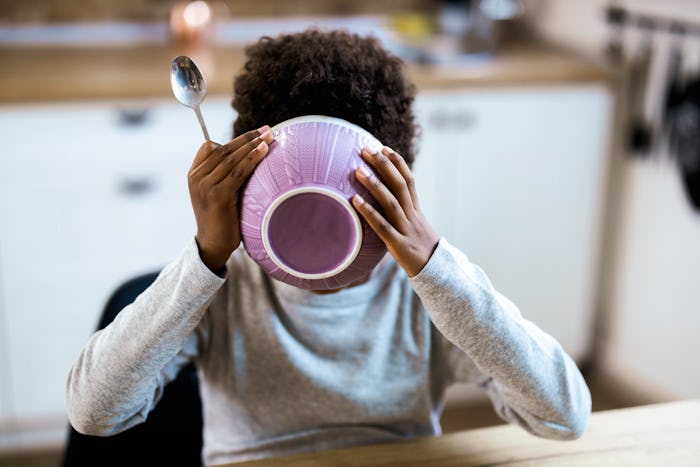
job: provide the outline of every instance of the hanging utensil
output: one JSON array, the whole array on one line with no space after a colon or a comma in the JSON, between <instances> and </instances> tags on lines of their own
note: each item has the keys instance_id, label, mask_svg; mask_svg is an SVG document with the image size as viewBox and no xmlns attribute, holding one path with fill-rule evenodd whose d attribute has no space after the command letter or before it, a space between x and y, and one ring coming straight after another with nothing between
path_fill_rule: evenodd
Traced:
<instances>
[{"instance_id":1,"label":"hanging utensil","mask_svg":"<svg viewBox=\"0 0 700 467\"><path fill-rule=\"evenodd\" d=\"M629 67L627 76L628 84L628 99L631 115L628 138L628 146L634 156L646 156L651 146L652 140L652 129L646 117L645 107L647 94L649 90L649 78L653 56L652 41L652 28L644 28L641 41Z\"/></svg>"},{"instance_id":2,"label":"hanging utensil","mask_svg":"<svg viewBox=\"0 0 700 467\"><path fill-rule=\"evenodd\" d=\"M676 70L676 81L671 85L667 98L667 118L669 123L671 155L677 164L684 190L691 204L695 209L700 211L700 72L697 68L697 64L692 64L696 67L691 70L686 66L681 66ZM682 49L678 42L675 45L675 52L682 53ZM671 65L679 65L676 60Z\"/></svg>"},{"instance_id":3,"label":"hanging utensil","mask_svg":"<svg viewBox=\"0 0 700 467\"><path fill-rule=\"evenodd\" d=\"M695 209L700 210L700 77L695 77L686 85L681 94L673 115L673 129L675 145L674 154L678 164L685 191Z\"/></svg>"},{"instance_id":4,"label":"hanging utensil","mask_svg":"<svg viewBox=\"0 0 700 467\"><path fill-rule=\"evenodd\" d=\"M668 153L672 158L677 157L677 148L675 120L677 110L682 101L682 98L687 79L684 71L683 54L683 50L685 30L681 26L676 26L670 31L673 35L672 39L668 71L668 79L665 96L663 126L663 135L666 142Z\"/></svg>"}]
</instances>

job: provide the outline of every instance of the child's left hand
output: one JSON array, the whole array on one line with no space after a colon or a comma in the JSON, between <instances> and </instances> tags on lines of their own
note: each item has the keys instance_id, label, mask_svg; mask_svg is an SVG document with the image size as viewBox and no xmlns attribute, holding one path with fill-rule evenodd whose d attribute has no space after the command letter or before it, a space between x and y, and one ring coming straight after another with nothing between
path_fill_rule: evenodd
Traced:
<instances>
[{"instance_id":1,"label":"child's left hand","mask_svg":"<svg viewBox=\"0 0 700 467\"><path fill-rule=\"evenodd\" d=\"M384 211L383 215L360 196L356 194L352 200L353 205L387 246L389 252L411 278L421 271L430 258L440 238L429 223L420 209L413 176L403 157L388 147L385 147L374 155L369 148L363 148L362 157L374 169L380 177L367 173L366 169L358 168L355 174L359 182L368 189Z\"/></svg>"}]
</instances>

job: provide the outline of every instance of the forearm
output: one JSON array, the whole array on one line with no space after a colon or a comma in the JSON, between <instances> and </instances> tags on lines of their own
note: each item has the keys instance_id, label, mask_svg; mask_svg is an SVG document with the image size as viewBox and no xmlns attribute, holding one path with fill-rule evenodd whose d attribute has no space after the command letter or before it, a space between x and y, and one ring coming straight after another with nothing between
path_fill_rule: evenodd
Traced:
<instances>
[{"instance_id":1,"label":"forearm","mask_svg":"<svg viewBox=\"0 0 700 467\"><path fill-rule=\"evenodd\" d=\"M68 375L66 386L66 397L69 420L78 431L103 435L119 432L142 421L158 399L162 388L177 370L177 366L186 363L184 357L177 355L184 349L186 353L194 354L197 350L190 340L209 302L223 281L210 272L198 259L196 247L193 242L179 258L165 268L154 283L135 302L124 308L110 325L93 335L78 356Z\"/></svg>"},{"instance_id":2,"label":"forearm","mask_svg":"<svg viewBox=\"0 0 700 467\"><path fill-rule=\"evenodd\" d=\"M440 244L422 272L412 280L412 284L426 307L435 326L444 336L461 349L492 379L487 388L497 403L497 407L502 416L518 423L534 433L542 436L565 439L579 436L586 425L590 409L590 393L575 364L553 338L522 317L516 306L493 288L485 274L477 267L471 264L462 253L442 240Z\"/></svg>"}]
</instances>

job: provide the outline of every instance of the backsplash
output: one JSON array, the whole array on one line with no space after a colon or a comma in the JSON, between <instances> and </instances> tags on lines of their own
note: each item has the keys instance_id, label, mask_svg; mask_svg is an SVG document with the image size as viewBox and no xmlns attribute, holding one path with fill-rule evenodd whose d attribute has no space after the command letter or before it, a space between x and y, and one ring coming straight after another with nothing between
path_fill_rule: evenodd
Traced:
<instances>
[{"instance_id":1,"label":"backsplash","mask_svg":"<svg viewBox=\"0 0 700 467\"><path fill-rule=\"evenodd\" d=\"M33 0L27 3L14 0L0 0L0 23L48 23L98 21L156 21L168 18L171 8L178 2L173 0ZM373 14L404 10L430 10L436 2L427 0L359 0L223 0L216 2L217 10L234 17L261 16L316 15Z\"/></svg>"}]
</instances>

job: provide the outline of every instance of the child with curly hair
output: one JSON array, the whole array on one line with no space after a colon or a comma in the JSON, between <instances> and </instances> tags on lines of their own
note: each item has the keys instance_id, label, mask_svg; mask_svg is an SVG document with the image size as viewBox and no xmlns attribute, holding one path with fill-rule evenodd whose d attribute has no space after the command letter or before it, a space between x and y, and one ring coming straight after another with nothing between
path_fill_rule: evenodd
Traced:
<instances>
[{"instance_id":1,"label":"child with curly hair","mask_svg":"<svg viewBox=\"0 0 700 467\"><path fill-rule=\"evenodd\" d=\"M189 188L198 230L193 240L140 297L121 311L117 320L90 338L67 377L67 402L70 421L79 432L107 436L143 422L160 398L164 387L187 362L194 361L198 370L204 418L203 460L208 465L309 451L437 435L445 390L455 382L467 382L484 389L499 416L539 436L557 439L577 439L585 429L591 409L590 393L577 367L556 340L522 317L517 307L493 287L485 273L433 229L422 212L411 172L417 128L412 107L416 90L405 77L401 61L384 50L377 40L339 31L310 31L263 38L247 49L247 62L234 84L233 106L237 113L231 142L202 144L189 171ZM273 141L269 126L291 118L311 114L339 117L365 128L386 145L382 151L362 150L362 156L378 175L357 170L356 176L382 208L377 210L359 196L352 199L353 206L383 240L389 253L366 277L348 287L330 291L301 290L267 276L240 246L239 190Z\"/></svg>"}]
</instances>

